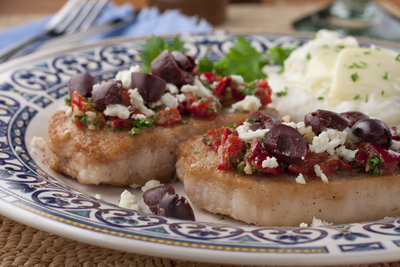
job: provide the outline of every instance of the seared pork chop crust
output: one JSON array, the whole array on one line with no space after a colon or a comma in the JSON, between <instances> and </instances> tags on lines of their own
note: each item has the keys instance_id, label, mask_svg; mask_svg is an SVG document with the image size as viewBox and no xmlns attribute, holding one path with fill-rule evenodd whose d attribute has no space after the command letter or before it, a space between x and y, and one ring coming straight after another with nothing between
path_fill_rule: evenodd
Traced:
<instances>
[{"instance_id":1,"label":"seared pork chop crust","mask_svg":"<svg viewBox=\"0 0 400 267\"><path fill-rule=\"evenodd\" d=\"M142 134L133 137L128 135L129 131L112 131L105 129L98 131L91 131L84 128L78 128L71 122L71 117L60 111L53 115L49 120L49 125L45 161L52 169L78 179L83 184L109 184L117 186L143 186L147 181L155 179L163 182L167 182L174 178L177 156L176 152L178 144L192 136L205 133L209 129L216 128L241 122L245 120L247 113L228 113L223 110L219 117L211 119L203 119L189 115L185 124L180 123L168 126L153 126L148 129L144 129ZM276 111L269 109L268 112L276 113Z\"/></svg>"},{"instance_id":2,"label":"seared pork chop crust","mask_svg":"<svg viewBox=\"0 0 400 267\"><path fill-rule=\"evenodd\" d=\"M341 173L331 176L328 183L317 180L307 180L306 185L295 182L295 176L284 174L278 177L262 174L245 175L235 171L218 171L219 159L218 153L203 144L201 136L195 136L180 144L178 150L178 161L176 165L178 178L182 181L187 195L194 205L213 213L227 215L247 223L266 226L298 226L303 222L311 223L313 217L337 224L342 224L382 219L386 216L400 216L400 195L397 191L400 187L400 175L387 175L373 176L369 174L353 172Z\"/></svg>"}]
</instances>

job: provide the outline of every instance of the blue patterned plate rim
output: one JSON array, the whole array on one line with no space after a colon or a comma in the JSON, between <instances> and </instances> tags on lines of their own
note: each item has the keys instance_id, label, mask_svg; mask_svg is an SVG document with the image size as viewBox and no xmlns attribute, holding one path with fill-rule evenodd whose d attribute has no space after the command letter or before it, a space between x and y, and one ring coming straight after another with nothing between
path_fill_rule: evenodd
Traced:
<instances>
[{"instance_id":1,"label":"blue patterned plate rim","mask_svg":"<svg viewBox=\"0 0 400 267\"><path fill-rule=\"evenodd\" d=\"M139 51L146 38L123 38L74 47L46 54L35 55L0 66L0 213L17 221L39 229L84 242L119 250L149 255L187 260L231 264L315 265L354 264L395 261L400 259L400 218L386 218L379 221L311 228L242 226L226 224L184 221L120 208L113 204L95 199L92 194L70 185L43 167L35 151L31 151L30 139L36 135L45 137L47 120L61 103L66 94L69 77L77 72L88 72L102 80L112 78L116 72L133 64L140 64ZM185 42L188 52L200 58L207 56L214 60L225 54L237 36L221 32L205 34L184 34L179 37ZM310 38L303 35L256 34L244 34L257 49L264 51L275 45L299 40L303 42ZM400 51L400 46L385 42L374 43ZM371 40L364 43L371 44Z\"/></svg>"}]
</instances>

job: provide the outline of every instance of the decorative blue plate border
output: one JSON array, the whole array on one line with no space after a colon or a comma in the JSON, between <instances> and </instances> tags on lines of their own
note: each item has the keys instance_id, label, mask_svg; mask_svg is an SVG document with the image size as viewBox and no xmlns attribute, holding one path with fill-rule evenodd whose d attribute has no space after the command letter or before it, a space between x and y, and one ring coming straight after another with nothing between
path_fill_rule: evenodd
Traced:
<instances>
[{"instance_id":1,"label":"decorative blue plate border","mask_svg":"<svg viewBox=\"0 0 400 267\"><path fill-rule=\"evenodd\" d=\"M140 64L139 51L145 39L132 39L132 41L99 43L88 46L84 46L22 62L0 73L0 213L29 225L81 241L116 249L152 255L193 260L237 264L313 265L345 264L400 260L400 218L390 218L373 222L314 228L289 228L240 226L184 221L124 209L96 199L67 185L44 171L36 163L28 151L30 141L26 137L29 127L40 127L40 120L33 120L37 116L51 117L47 107L56 102L62 102L62 98L67 94L67 82L75 72L86 72L98 77L102 80L112 78L118 70L127 68L133 64ZM214 33L206 35L180 35L188 52L200 58L207 56L212 59L217 59L227 52L236 36L223 33ZM303 43L307 38L291 36L267 35L245 35L258 50L264 51L275 45L299 40Z\"/></svg>"}]
</instances>

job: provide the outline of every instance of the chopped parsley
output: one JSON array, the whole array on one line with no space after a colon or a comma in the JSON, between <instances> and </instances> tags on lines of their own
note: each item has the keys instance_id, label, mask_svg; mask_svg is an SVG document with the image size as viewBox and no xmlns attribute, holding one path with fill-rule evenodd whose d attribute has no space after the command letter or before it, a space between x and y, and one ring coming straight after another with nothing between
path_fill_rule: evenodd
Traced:
<instances>
[{"instance_id":1,"label":"chopped parsley","mask_svg":"<svg viewBox=\"0 0 400 267\"><path fill-rule=\"evenodd\" d=\"M381 77L385 80L388 80L389 76L388 72L386 71L383 77Z\"/></svg>"},{"instance_id":2,"label":"chopped parsley","mask_svg":"<svg viewBox=\"0 0 400 267\"><path fill-rule=\"evenodd\" d=\"M288 87L286 87L285 86L284 91L281 91L276 93L275 92L276 96L281 97L282 96L286 96L288 92Z\"/></svg>"},{"instance_id":3,"label":"chopped parsley","mask_svg":"<svg viewBox=\"0 0 400 267\"><path fill-rule=\"evenodd\" d=\"M398 54L398 55L395 59L396 61L400 61L400 54Z\"/></svg>"},{"instance_id":4,"label":"chopped parsley","mask_svg":"<svg viewBox=\"0 0 400 267\"><path fill-rule=\"evenodd\" d=\"M66 97L64 100L66 105L67 103L69 106L72 102L70 97Z\"/></svg>"},{"instance_id":5,"label":"chopped parsley","mask_svg":"<svg viewBox=\"0 0 400 267\"><path fill-rule=\"evenodd\" d=\"M198 150L197 150L193 152L193 154L197 154L201 152Z\"/></svg>"},{"instance_id":6,"label":"chopped parsley","mask_svg":"<svg viewBox=\"0 0 400 267\"><path fill-rule=\"evenodd\" d=\"M328 49L329 49L329 46L328 45L324 45L322 46L321 47L321 48Z\"/></svg>"},{"instance_id":7,"label":"chopped parsley","mask_svg":"<svg viewBox=\"0 0 400 267\"><path fill-rule=\"evenodd\" d=\"M218 220L224 220L226 218L222 217Z\"/></svg>"},{"instance_id":8,"label":"chopped parsley","mask_svg":"<svg viewBox=\"0 0 400 267\"><path fill-rule=\"evenodd\" d=\"M351 75L351 77L352 81L355 82L357 81L359 77L358 76L357 72Z\"/></svg>"},{"instance_id":9,"label":"chopped parsley","mask_svg":"<svg viewBox=\"0 0 400 267\"><path fill-rule=\"evenodd\" d=\"M336 52L339 52L344 48L346 47L342 45L338 45L337 47L336 45Z\"/></svg>"},{"instance_id":10,"label":"chopped parsley","mask_svg":"<svg viewBox=\"0 0 400 267\"><path fill-rule=\"evenodd\" d=\"M309 53L306 55L306 59L309 60L311 59L311 54Z\"/></svg>"},{"instance_id":11,"label":"chopped parsley","mask_svg":"<svg viewBox=\"0 0 400 267\"><path fill-rule=\"evenodd\" d=\"M367 93L366 96L365 102L367 103L369 98L369 95Z\"/></svg>"},{"instance_id":12,"label":"chopped parsley","mask_svg":"<svg viewBox=\"0 0 400 267\"><path fill-rule=\"evenodd\" d=\"M185 120L181 120L182 125L183 124L186 124L187 120L188 119L183 119Z\"/></svg>"},{"instance_id":13,"label":"chopped parsley","mask_svg":"<svg viewBox=\"0 0 400 267\"><path fill-rule=\"evenodd\" d=\"M319 98L318 96L318 100L324 100L324 97L320 96Z\"/></svg>"},{"instance_id":14,"label":"chopped parsley","mask_svg":"<svg viewBox=\"0 0 400 267\"><path fill-rule=\"evenodd\" d=\"M381 92L382 97L384 95L385 91L383 89Z\"/></svg>"},{"instance_id":15,"label":"chopped parsley","mask_svg":"<svg viewBox=\"0 0 400 267\"><path fill-rule=\"evenodd\" d=\"M354 98L354 100L356 100L360 98L360 95L358 93Z\"/></svg>"},{"instance_id":16,"label":"chopped parsley","mask_svg":"<svg viewBox=\"0 0 400 267\"><path fill-rule=\"evenodd\" d=\"M367 164L370 164L369 172L373 174L374 175L379 175L381 172L378 166L379 166L384 163L384 159L382 158L378 158L376 152L374 151L372 151L372 155L374 155L369 159L367 160Z\"/></svg>"},{"instance_id":17,"label":"chopped parsley","mask_svg":"<svg viewBox=\"0 0 400 267\"><path fill-rule=\"evenodd\" d=\"M88 116L85 114L83 115L75 115L74 117L76 118L86 126L87 124L87 120Z\"/></svg>"},{"instance_id":18,"label":"chopped parsley","mask_svg":"<svg viewBox=\"0 0 400 267\"><path fill-rule=\"evenodd\" d=\"M133 121L132 122L132 126L133 126L131 131L129 134L129 136L133 136L140 135L143 131L142 129L151 127L154 124L158 117L158 114L152 118L149 119L145 118L138 118Z\"/></svg>"},{"instance_id":19,"label":"chopped parsley","mask_svg":"<svg viewBox=\"0 0 400 267\"><path fill-rule=\"evenodd\" d=\"M361 69L366 68L367 65L368 64L362 61L359 61L359 63L353 62L353 64L348 67L349 69L354 68L359 68Z\"/></svg>"},{"instance_id":20,"label":"chopped parsley","mask_svg":"<svg viewBox=\"0 0 400 267\"><path fill-rule=\"evenodd\" d=\"M371 53L371 51L367 51L363 53L366 55L370 55Z\"/></svg>"},{"instance_id":21,"label":"chopped parsley","mask_svg":"<svg viewBox=\"0 0 400 267\"><path fill-rule=\"evenodd\" d=\"M253 119L249 118L248 117L248 122L252 124L256 123L255 122Z\"/></svg>"}]
</instances>

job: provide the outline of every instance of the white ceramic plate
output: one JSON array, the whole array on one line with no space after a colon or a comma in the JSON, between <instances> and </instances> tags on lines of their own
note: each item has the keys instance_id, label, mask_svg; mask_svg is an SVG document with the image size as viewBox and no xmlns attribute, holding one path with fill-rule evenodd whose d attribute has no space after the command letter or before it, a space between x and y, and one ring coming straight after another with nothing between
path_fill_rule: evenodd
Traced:
<instances>
[{"instance_id":1,"label":"white ceramic plate","mask_svg":"<svg viewBox=\"0 0 400 267\"><path fill-rule=\"evenodd\" d=\"M46 137L48 119L62 104L67 93L67 82L75 72L86 72L98 77L102 80L112 78L118 70L126 69L133 64L141 64L138 56L143 39L108 41L29 58L0 67L0 212L6 216L31 226L66 237L93 244L120 250L150 255L188 260L230 264L297 265L321 265L387 262L400 260L400 218L384 219L380 221L310 228L285 228L248 226L240 222L194 209L198 222L178 220L152 215L142 202L139 190L129 189L136 195L143 212L137 212L117 207L117 203L123 188L81 185L75 180L53 172L42 163L42 153L29 145L33 136ZM185 43L189 53L200 58L206 56L216 60L228 50L236 36L219 33L206 35L184 35L180 37ZM257 49L264 51L272 46L296 40L304 41L308 38L272 35L246 35ZM175 186L180 195L184 195L181 182L176 182ZM93 198L97 193L101 194L102 201Z\"/></svg>"}]
</instances>

